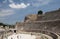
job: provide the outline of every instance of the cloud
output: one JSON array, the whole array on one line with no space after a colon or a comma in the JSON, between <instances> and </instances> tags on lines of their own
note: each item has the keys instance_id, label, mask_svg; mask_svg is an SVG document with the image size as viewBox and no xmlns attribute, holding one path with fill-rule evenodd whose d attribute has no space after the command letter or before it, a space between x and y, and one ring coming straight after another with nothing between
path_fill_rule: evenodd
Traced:
<instances>
[{"instance_id":1,"label":"cloud","mask_svg":"<svg viewBox=\"0 0 60 39\"><path fill-rule=\"evenodd\" d=\"M6 19L1 17L0 16L0 20Z\"/></svg>"},{"instance_id":2,"label":"cloud","mask_svg":"<svg viewBox=\"0 0 60 39\"><path fill-rule=\"evenodd\" d=\"M31 0L32 7L33 6L41 6L49 4L51 1L52 0Z\"/></svg>"},{"instance_id":3,"label":"cloud","mask_svg":"<svg viewBox=\"0 0 60 39\"><path fill-rule=\"evenodd\" d=\"M18 8L16 9L21 8L25 8L29 6L31 4L27 3L29 4L23 4L25 3L17 4L13 3L8 5L10 6L8 7L13 8Z\"/></svg>"},{"instance_id":4,"label":"cloud","mask_svg":"<svg viewBox=\"0 0 60 39\"><path fill-rule=\"evenodd\" d=\"M23 3L19 4L15 4L13 0L10 0L8 1L12 4L9 4L10 9L11 8L15 8L18 9L19 7L19 9L28 7L30 4L28 2L27 4ZM22 1L23 0L21 0L21 1Z\"/></svg>"},{"instance_id":5,"label":"cloud","mask_svg":"<svg viewBox=\"0 0 60 39\"><path fill-rule=\"evenodd\" d=\"M5 3L9 1L11 3L13 3L13 0L4 0L3 3Z\"/></svg>"},{"instance_id":6,"label":"cloud","mask_svg":"<svg viewBox=\"0 0 60 39\"><path fill-rule=\"evenodd\" d=\"M13 3L13 0L9 0L10 3Z\"/></svg>"},{"instance_id":7,"label":"cloud","mask_svg":"<svg viewBox=\"0 0 60 39\"><path fill-rule=\"evenodd\" d=\"M14 11L12 10L1 10L0 13L0 17L3 17L8 16L14 14Z\"/></svg>"},{"instance_id":8,"label":"cloud","mask_svg":"<svg viewBox=\"0 0 60 39\"><path fill-rule=\"evenodd\" d=\"M7 1L8 0L4 0L3 3L6 3Z\"/></svg>"}]
</instances>

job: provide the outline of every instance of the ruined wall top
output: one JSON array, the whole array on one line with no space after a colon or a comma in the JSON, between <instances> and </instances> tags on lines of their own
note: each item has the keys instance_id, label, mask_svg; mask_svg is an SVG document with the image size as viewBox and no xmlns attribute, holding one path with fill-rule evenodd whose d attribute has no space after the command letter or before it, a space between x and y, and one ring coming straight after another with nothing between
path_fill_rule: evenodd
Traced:
<instances>
[{"instance_id":1,"label":"ruined wall top","mask_svg":"<svg viewBox=\"0 0 60 39\"><path fill-rule=\"evenodd\" d=\"M47 12L44 14L33 14L26 16L24 21L26 22L33 21L40 21L44 20L42 21L47 20L51 20L60 19L60 9L56 10Z\"/></svg>"}]
</instances>

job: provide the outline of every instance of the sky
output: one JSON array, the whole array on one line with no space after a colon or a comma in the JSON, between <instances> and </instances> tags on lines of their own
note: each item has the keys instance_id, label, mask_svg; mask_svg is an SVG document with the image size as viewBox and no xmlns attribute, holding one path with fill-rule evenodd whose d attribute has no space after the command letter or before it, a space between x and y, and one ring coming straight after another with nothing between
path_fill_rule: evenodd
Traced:
<instances>
[{"instance_id":1,"label":"sky","mask_svg":"<svg viewBox=\"0 0 60 39\"><path fill-rule=\"evenodd\" d=\"M30 14L37 14L38 11L41 10L45 13L46 12L59 9L60 7L60 0L0 0L0 23L3 22L1 23L11 24L15 24L17 22L23 22L25 17L26 16Z\"/></svg>"}]
</instances>

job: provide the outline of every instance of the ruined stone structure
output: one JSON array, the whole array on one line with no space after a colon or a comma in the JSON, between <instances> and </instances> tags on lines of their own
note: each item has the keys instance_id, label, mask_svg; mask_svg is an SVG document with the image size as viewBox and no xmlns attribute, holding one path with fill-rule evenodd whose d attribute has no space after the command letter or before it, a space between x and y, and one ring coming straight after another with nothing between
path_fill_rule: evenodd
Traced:
<instances>
[{"instance_id":1,"label":"ruined stone structure","mask_svg":"<svg viewBox=\"0 0 60 39\"><path fill-rule=\"evenodd\" d=\"M53 11L47 12L45 14L41 14L37 15L39 14L34 14L26 16L24 22L18 22L16 23L17 31L21 31L32 32L39 32L47 34L46 32L48 32L55 33L60 35L60 9L56 10ZM51 35L51 34L50 33L50 35Z\"/></svg>"}]
</instances>

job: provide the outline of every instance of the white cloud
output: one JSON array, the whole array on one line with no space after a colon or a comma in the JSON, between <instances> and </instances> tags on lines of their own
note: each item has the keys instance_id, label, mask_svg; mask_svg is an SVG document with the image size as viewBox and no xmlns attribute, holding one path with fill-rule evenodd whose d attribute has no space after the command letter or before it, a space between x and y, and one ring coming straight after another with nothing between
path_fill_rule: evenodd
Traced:
<instances>
[{"instance_id":1,"label":"white cloud","mask_svg":"<svg viewBox=\"0 0 60 39\"><path fill-rule=\"evenodd\" d=\"M27 4L23 3L19 4L15 4L13 0L9 0L10 3L12 3L8 5L10 6L8 7L13 8L19 9L28 7L30 4L28 2ZM21 0L21 1L22 1L23 0Z\"/></svg>"},{"instance_id":2,"label":"white cloud","mask_svg":"<svg viewBox=\"0 0 60 39\"><path fill-rule=\"evenodd\" d=\"M25 8L29 6L31 4L27 3L29 4L23 4L25 3L17 4L13 3L8 5L10 6L8 7L15 8Z\"/></svg>"},{"instance_id":3,"label":"white cloud","mask_svg":"<svg viewBox=\"0 0 60 39\"><path fill-rule=\"evenodd\" d=\"M8 16L14 14L14 11L12 10L1 10L0 13L0 17L3 17Z\"/></svg>"}]
</instances>

